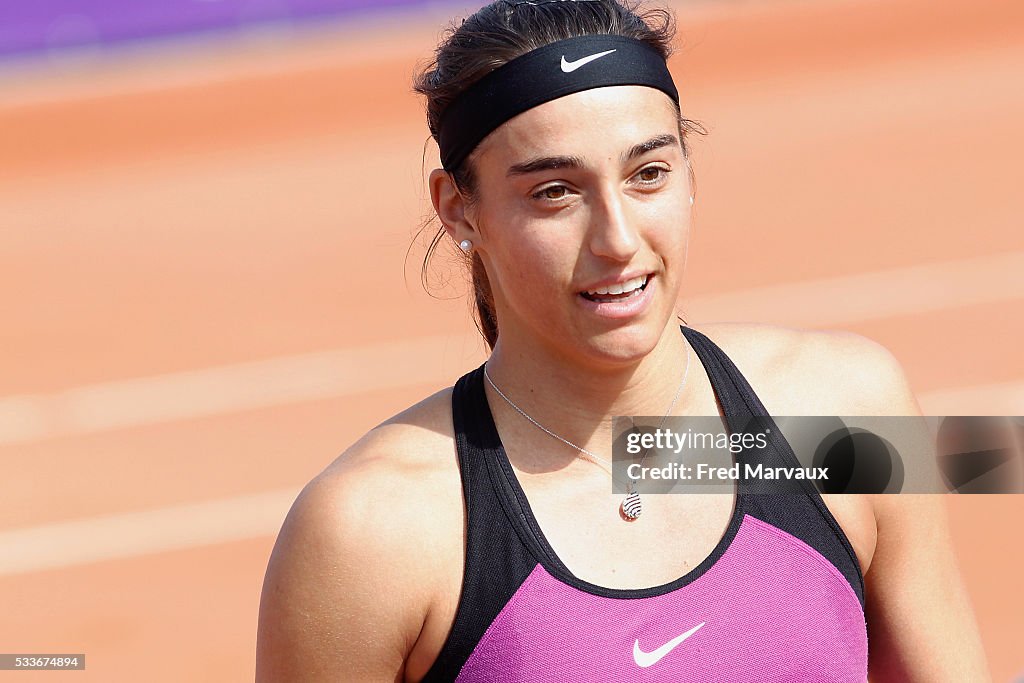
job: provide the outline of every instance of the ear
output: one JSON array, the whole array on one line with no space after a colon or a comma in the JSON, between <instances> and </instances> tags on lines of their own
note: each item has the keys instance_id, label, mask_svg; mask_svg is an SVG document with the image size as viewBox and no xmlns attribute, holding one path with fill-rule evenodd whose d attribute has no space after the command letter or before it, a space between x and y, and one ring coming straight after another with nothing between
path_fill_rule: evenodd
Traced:
<instances>
[{"instance_id":1,"label":"ear","mask_svg":"<svg viewBox=\"0 0 1024 683\"><path fill-rule=\"evenodd\" d=\"M431 173L428 180L432 204L447 233L457 244L467 239L476 244L480 244L479 233L466 216L467 210L467 202L449 173L442 169L434 169Z\"/></svg>"}]
</instances>

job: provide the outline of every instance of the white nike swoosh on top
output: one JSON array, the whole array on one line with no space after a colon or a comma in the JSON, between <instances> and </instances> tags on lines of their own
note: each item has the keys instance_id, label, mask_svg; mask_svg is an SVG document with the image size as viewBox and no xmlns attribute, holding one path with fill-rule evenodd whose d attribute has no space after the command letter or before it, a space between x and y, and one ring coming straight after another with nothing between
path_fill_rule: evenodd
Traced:
<instances>
[{"instance_id":1,"label":"white nike swoosh on top","mask_svg":"<svg viewBox=\"0 0 1024 683\"><path fill-rule=\"evenodd\" d=\"M565 73L570 73L585 65L586 64L616 51L616 49L612 49L604 52L602 52L587 56L571 62L567 61L564 54L561 59L561 70Z\"/></svg>"},{"instance_id":2,"label":"white nike swoosh on top","mask_svg":"<svg viewBox=\"0 0 1024 683\"><path fill-rule=\"evenodd\" d=\"M635 642L633 652L634 660L638 666L645 668L651 666L656 663L664 657L672 650L690 636L703 626L706 622L701 623L684 633L651 652L644 652L640 648L638 639Z\"/></svg>"}]
</instances>

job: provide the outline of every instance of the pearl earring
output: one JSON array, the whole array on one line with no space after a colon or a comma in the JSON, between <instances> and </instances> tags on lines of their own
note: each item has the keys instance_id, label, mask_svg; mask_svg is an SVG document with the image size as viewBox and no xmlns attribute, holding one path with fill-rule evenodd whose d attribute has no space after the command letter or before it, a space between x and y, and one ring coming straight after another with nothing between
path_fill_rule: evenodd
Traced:
<instances>
[{"instance_id":1,"label":"pearl earring","mask_svg":"<svg viewBox=\"0 0 1024 683\"><path fill-rule=\"evenodd\" d=\"M689 203L690 201L691 207L694 203L694 196L691 195L689 198Z\"/></svg>"},{"instance_id":2,"label":"pearl earring","mask_svg":"<svg viewBox=\"0 0 1024 683\"><path fill-rule=\"evenodd\" d=\"M467 253L471 250L473 245L470 240L466 239L461 241L459 245L462 250Z\"/></svg>"}]
</instances>

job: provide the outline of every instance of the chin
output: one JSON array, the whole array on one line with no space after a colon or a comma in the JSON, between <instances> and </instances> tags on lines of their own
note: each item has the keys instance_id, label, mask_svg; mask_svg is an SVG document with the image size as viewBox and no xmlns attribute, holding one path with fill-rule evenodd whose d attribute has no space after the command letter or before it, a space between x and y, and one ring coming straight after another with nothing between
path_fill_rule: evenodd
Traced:
<instances>
[{"instance_id":1,"label":"chin","mask_svg":"<svg viewBox=\"0 0 1024 683\"><path fill-rule=\"evenodd\" d=\"M626 365L633 364L642 360L656 348L661 338L661 330L649 325L634 325L620 329L607 331L591 337L585 344L589 355L597 361L611 365Z\"/></svg>"}]
</instances>

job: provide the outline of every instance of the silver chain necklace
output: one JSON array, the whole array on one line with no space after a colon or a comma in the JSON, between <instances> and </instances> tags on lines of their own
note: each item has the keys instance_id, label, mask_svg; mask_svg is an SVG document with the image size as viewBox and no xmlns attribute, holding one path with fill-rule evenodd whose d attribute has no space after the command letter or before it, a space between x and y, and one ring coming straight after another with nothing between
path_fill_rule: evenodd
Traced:
<instances>
[{"instance_id":1,"label":"silver chain necklace","mask_svg":"<svg viewBox=\"0 0 1024 683\"><path fill-rule=\"evenodd\" d=\"M503 393L492 380L485 364L484 369L484 375L491 387L517 412L538 428L550 436L571 447L591 460L602 466L614 478L611 463L605 459L586 449L579 446L548 429L528 414ZM642 505L639 494L636 488L637 480L631 478L627 487L627 494L620 505L620 513L627 521L632 521L638 518L642 512ZM672 412L686 383L690 364L690 348L687 344L686 364L683 376L668 409L659 424L658 429L662 427L665 421ZM640 462L641 467L646 459L650 448L644 454Z\"/></svg>"}]
</instances>

